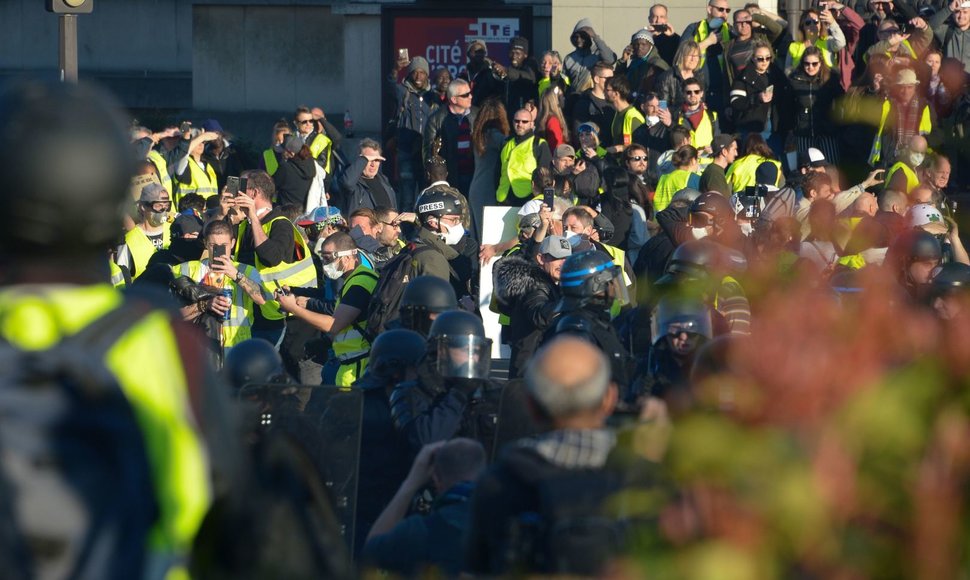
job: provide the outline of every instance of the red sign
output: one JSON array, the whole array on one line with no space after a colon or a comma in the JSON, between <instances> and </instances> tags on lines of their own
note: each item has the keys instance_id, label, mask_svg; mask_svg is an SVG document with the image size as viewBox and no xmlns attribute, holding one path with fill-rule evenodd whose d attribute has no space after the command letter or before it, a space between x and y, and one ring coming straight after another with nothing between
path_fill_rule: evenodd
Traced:
<instances>
[{"instance_id":1,"label":"red sign","mask_svg":"<svg viewBox=\"0 0 970 580\"><path fill-rule=\"evenodd\" d=\"M508 64L508 46L512 37L519 35L521 23L519 17L448 17L426 16L396 16L393 21L393 49L407 48L410 57L423 56L428 62L432 72L441 67L448 68L453 78L465 69L467 46L474 40L482 40L486 45L489 58L504 65Z\"/></svg>"}]
</instances>

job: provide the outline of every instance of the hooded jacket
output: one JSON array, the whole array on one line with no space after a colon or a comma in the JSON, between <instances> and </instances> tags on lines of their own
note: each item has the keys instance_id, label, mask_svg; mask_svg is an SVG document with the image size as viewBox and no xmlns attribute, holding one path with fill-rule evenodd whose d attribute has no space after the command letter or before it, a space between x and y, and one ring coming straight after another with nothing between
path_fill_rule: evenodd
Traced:
<instances>
[{"instance_id":1,"label":"hooded jacket","mask_svg":"<svg viewBox=\"0 0 970 580\"><path fill-rule=\"evenodd\" d=\"M591 86L591 72L594 65L601 60L609 64L616 62L616 54L594 30L592 37L580 29L585 28L593 29L592 22L586 17L577 22L573 30L572 34L578 33L587 37L589 46L581 49L577 48L565 57L563 64L566 74L571 80L575 90L584 90L587 86Z\"/></svg>"},{"instance_id":2,"label":"hooded jacket","mask_svg":"<svg viewBox=\"0 0 970 580\"><path fill-rule=\"evenodd\" d=\"M615 69L615 74L622 74L626 75L634 92L641 93L653 90L657 78L671 67L663 59L653 45L646 56L641 58L632 57L629 63L619 62Z\"/></svg>"}]
</instances>

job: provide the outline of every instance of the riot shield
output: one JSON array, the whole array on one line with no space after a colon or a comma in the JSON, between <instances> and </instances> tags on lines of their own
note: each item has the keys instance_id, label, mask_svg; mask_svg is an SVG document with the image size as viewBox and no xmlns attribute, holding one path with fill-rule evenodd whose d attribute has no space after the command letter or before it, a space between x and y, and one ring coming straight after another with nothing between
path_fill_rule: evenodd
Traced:
<instances>
[{"instance_id":1,"label":"riot shield","mask_svg":"<svg viewBox=\"0 0 970 580\"><path fill-rule=\"evenodd\" d=\"M341 534L352 554L356 505L363 397L361 391L341 389L334 386L319 386L263 384L245 386L240 392L240 397L251 411L248 420L247 433L250 438L263 438L271 436L286 437L301 449L320 477L331 497L333 509L341 528Z\"/></svg>"}]
</instances>

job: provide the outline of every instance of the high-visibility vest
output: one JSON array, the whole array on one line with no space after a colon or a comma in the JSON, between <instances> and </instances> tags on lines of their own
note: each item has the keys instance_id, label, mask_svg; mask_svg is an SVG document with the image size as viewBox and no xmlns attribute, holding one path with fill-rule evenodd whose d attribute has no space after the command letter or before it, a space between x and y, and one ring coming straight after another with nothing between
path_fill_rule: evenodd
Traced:
<instances>
[{"instance_id":1,"label":"high-visibility vest","mask_svg":"<svg viewBox=\"0 0 970 580\"><path fill-rule=\"evenodd\" d=\"M690 132L690 144L697 149L702 149L711 145L714 137L714 132L713 123L718 119L716 111L705 110L697 129L693 129L687 119L682 115L677 124L687 127Z\"/></svg>"},{"instance_id":2,"label":"high-visibility vest","mask_svg":"<svg viewBox=\"0 0 970 580\"><path fill-rule=\"evenodd\" d=\"M107 352L103 363L114 377L131 407L143 437L146 457L150 466L157 516L148 539L146 569L154 569L158 577L187 578L184 568L178 569L180 562L185 560L211 502L208 460L202 437L197 431L197 420L189 414L192 405L178 344L167 313L157 310L147 314L123 334ZM13 290L0 294L0 311L4 320L15 320L19 323L0 325L0 335L21 350L35 352L55 347L64 337L73 335L121 305L123 298L119 291L106 283L90 286L59 286L39 292L24 293Z\"/></svg>"},{"instance_id":3,"label":"high-visibility vest","mask_svg":"<svg viewBox=\"0 0 970 580\"><path fill-rule=\"evenodd\" d=\"M621 269L621 274L623 278L622 283L627 286L632 285L632 278L626 268L625 252L620 248L606 244L601 243L602 249L611 256L613 263ZM618 316L622 307L627 303L616 298L611 305L610 312L612 318Z\"/></svg>"},{"instance_id":4,"label":"high-visibility vest","mask_svg":"<svg viewBox=\"0 0 970 580\"><path fill-rule=\"evenodd\" d=\"M542 139L533 135L517 144L514 137L509 138L500 153L501 171L499 183L496 193L496 201L503 204L508 197L510 187L515 198L524 199L532 197L532 175L538 164L533 148L538 144L546 142Z\"/></svg>"},{"instance_id":5,"label":"high-visibility vest","mask_svg":"<svg viewBox=\"0 0 970 580\"><path fill-rule=\"evenodd\" d=\"M675 170L660 177L653 200L653 203L655 212L659 212L666 208L670 203L674 195L679 191L686 188L691 177L696 174L691 171L683 169L675 169Z\"/></svg>"},{"instance_id":6,"label":"high-visibility vest","mask_svg":"<svg viewBox=\"0 0 970 580\"><path fill-rule=\"evenodd\" d=\"M888 185L891 181L894 174L898 171L902 171L906 178L906 188L904 193L909 194L913 189L919 185L919 179L914 170L904 163L902 162L896 162L888 171L885 178L885 183Z\"/></svg>"},{"instance_id":7,"label":"high-visibility vest","mask_svg":"<svg viewBox=\"0 0 970 580\"><path fill-rule=\"evenodd\" d=\"M323 162L325 171L330 174L332 151L332 141L328 136L319 132L308 146L314 159L317 159Z\"/></svg>"},{"instance_id":8,"label":"high-visibility vest","mask_svg":"<svg viewBox=\"0 0 970 580\"><path fill-rule=\"evenodd\" d=\"M190 158L188 161L188 165L191 181L187 184L180 182L177 195L174 200L177 206L183 197L191 193L195 193L206 199L218 193L218 184L216 175L213 167L209 163L205 163L205 170L201 169L194 159Z\"/></svg>"},{"instance_id":9,"label":"high-visibility vest","mask_svg":"<svg viewBox=\"0 0 970 580\"><path fill-rule=\"evenodd\" d=\"M158 172L161 183L170 196L174 195L172 187L172 179L168 172L168 166L166 160L156 151L153 149L148 152L147 159L154 164Z\"/></svg>"},{"instance_id":10,"label":"high-visibility vest","mask_svg":"<svg viewBox=\"0 0 970 580\"><path fill-rule=\"evenodd\" d=\"M542 95L549 87L551 83L551 79L544 77L538 81L538 96L541 100ZM560 73L560 77L564 82L567 87L571 85L569 78L564 74Z\"/></svg>"},{"instance_id":11,"label":"high-visibility vest","mask_svg":"<svg viewBox=\"0 0 970 580\"><path fill-rule=\"evenodd\" d=\"M624 110L615 112L611 127L611 132L614 138L616 144L630 145L632 143L633 123L634 120L639 120L640 124L645 124L645 118L641 112L633 105ZM617 128L617 120L621 118L621 124Z\"/></svg>"},{"instance_id":12,"label":"high-visibility vest","mask_svg":"<svg viewBox=\"0 0 970 580\"><path fill-rule=\"evenodd\" d=\"M874 138L869 158L869 164L874 167L881 160L882 138L883 132L892 107L890 101L887 97L883 102L880 121L877 133ZM930 106L925 104L921 113L918 130L919 134L924 136L928 134L932 131L932 125L930 113Z\"/></svg>"},{"instance_id":13,"label":"high-visibility vest","mask_svg":"<svg viewBox=\"0 0 970 580\"><path fill-rule=\"evenodd\" d=\"M130 274L132 281L144 272L150 259L158 249L155 246L141 227L137 226L127 232L125 236L125 243L131 253L132 261ZM165 221L162 232L163 238L162 249L167 249L170 245L171 240L170 223Z\"/></svg>"},{"instance_id":14,"label":"high-visibility vest","mask_svg":"<svg viewBox=\"0 0 970 580\"><path fill-rule=\"evenodd\" d=\"M272 148L263 151L264 162L266 169L267 173L272 177L278 169L279 165L278 160L274 151Z\"/></svg>"},{"instance_id":15,"label":"high-visibility vest","mask_svg":"<svg viewBox=\"0 0 970 580\"><path fill-rule=\"evenodd\" d=\"M768 158L755 154L751 154L740 158L730 165L726 173L726 178L730 185L733 192L738 193L743 192L747 187L756 185L755 174L758 166L765 162L769 162L775 165L778 169L777 174L779 178L773 185L777 187L782 173L780 161Z\"/></svg>"},{"instance_id":16,"label":"high-visibility vest","mask_svg":"<svg viewBox=\"0 0 970 580\"><path fill-rule=\"evenodd\" d=\"M279 288L285 286L294 287L313 288L317 287L317 274L307 242L297 228L290 220L283 216L278 216L267 223L262 223L261 227L266 235L270 235L274 223L280 220L285 220L293 229L298 259L294 262L281 262L274 266L264 266L256 253L255 261L265 294L271 295ZM269 320L278 320L283 319L285 315L280 311L279 303L274 300L267 300L260 308L263 317ZM237 259L247 223L244 221L239 224L233 258Z\"/></svg>"},{"instance_id":17,"label":"high-visibility vest","mask_svg":"<svg viewBox=\"0 0 970 580\"><path fill-rule=\"evenodd\" d=\"M694 34L693 40L698 43L706 39L710 32L710 26L706 19L699 21ZM730 28L725 21L720 30L721 38L719 43L723 45L729 42L731 38ZM699 67L704 67L706 63L706 50L701 50ZM718 57L719 65L724 71L724 58L723 53Z\"/></svg>"},{"instance_id":18,"label":"high-visibility vest","mask_svg":"<svg viewBox=\"0 0 970 580\"><path fill-rule=\"evenodd\" d=\"M109 261L110 280L113 287L122 289L126 287L126 282L124 274L120 266L113 261Z\"/></svg>"},{"instance_id":19,"label":"high-visibility vest","mask_svg":"<svg viewBox=\"0 0 970 580\"><path fill-rule=\"evenodd\" d=\"M793 42L789 44L788 53L791 60L793 69L798 67L802 57L807 47L803 42ZM820 37L815 40L814 46L820 50L824 62L830 68L835 67L835 59L827 47L827 40Z\"/></svg>"},{"instance_id":20,"label":"high-visibility vest","mask_svg":"<svg viewBox=\"0 0 970 580\"><path fill-rule=\"evenodd\" d=\"M232 289L232 304L230 308L230 318L222 322L222 343L224 347L228 348L252 337L251 330L254 320L254 302L251 297L228 276L224 276L223 286ZM175 276L186 276L190 278L196 283L202 283L210 267L208 263L200 261L189 261L172 266L172 270ZM234 263L240 273L256 282L261 281L258 272L250 265Z\"/></svg>"},{"instance_id":21,"label":"high-visibility vest","mask_svg":"<svg viewBox=\"0 0 970 580\"><path fill-rule=\"evenodd\" d=\"M362 324L354 322L333 337L332 346L334 353L341 365L354 364L363 360L369 353L371 345L364 335ZM360 287L369 294L373 294L378 281L378 274L372 269L362 264L356 267L346 281L336 302L338 308L344 296L354 287Z\"/></svg>"}]
</instances>

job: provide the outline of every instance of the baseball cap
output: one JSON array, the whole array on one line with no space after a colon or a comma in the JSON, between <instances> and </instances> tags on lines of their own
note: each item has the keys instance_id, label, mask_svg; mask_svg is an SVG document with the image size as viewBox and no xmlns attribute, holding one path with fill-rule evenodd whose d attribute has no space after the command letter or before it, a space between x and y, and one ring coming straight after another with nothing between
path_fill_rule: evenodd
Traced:
<instances>
[{"instance_id":1,"label":"baseball cap","mask_svg":"<svg viewBox=\"0 0 970 580\"><path fill-rule=\"evenodd\" d=\"M919 85L920 83L914 70L906 68L899 70L896 80L896 84L902 86Z\"/></svg>"},{"instance_id":2,"label":"baseball cap","mask_svg":"<svg viewBox=\"0 0 970 580\"><path fill-rule=\"evenodd\" d=\"M335 224L343 222L342 216L338 208L326 206L321 206L297 218L296 225L303 227L309 226L315 224Z\"/></svg>"},{"instance_id":3,"label":"baseball cap","mask_svg":"<svg viewBox=\"0 0 970 580\"><path fill-rule=\"evenodd\" d=\"M598 135L600 130L597 124L593 122L584 122L577 127L577 133L591 132Z\"/></svg>"},{"instance_id":4,"label":"baseball cap","mask_svg":"<svg viewBox=\"0 0 970 580\"><path fill-rule=\"evenodd\" d=\"M909 209L906 215L907 222L910 227L916 227L921 228L930 233L936 235L946 234L949 229L941 213L933 204L921 203L913 206Z\"/></svg>"},{"instance_id":5,"label":"baseball cap","mask_svg":"<svg viewBox=\"0 0 970 580\"><path fill-rule=\"evenodd\" d=\"M304 144L302 140L296 135L291 134L286 136L283 143L284 149L295 155L300 152Z\"/></svg>"},{"instance_id":6,"label":"baseball cap","mask_svg":"<svg viewBox=\"0 0 970 580\"><path fill-rule=\"evenodd\" d=\"M712 145L712 155L716 157L720 152L729 147L735 140L735 136L732 134L719 134L713 138Z\"/></svg>"},{"instance_id":7,"label":"baseball cap","mask_svg":"<svg viewBox=\"0 0 970 580\"><path fill-rule=\"evenodd\" d=\"M189 234L196 233L201 233L203 226L202 219L193 212L179 214L174 220L171 227L171 235L174 237L182 237Z\"/></svg>"},{"instance_id":8,"label":"baseball cap","mask_svg":"<svg viewBox=\"0 0 970 580\"><path fill-rule=\"evenodd\" d=\"M804 151L800 151L798 155L798 164L799 168L810 167L822 167L827 165L827 161L823 153L818 148L811 147Z\"/></svg>"},{"instance_id":9,"label":"baseball cap","mask_svg":"<svg viewBox=\"0 0 970 580\"><path fill-rule=\"evenodd\" d=\"M566 157L571 157L575 156L575 149L571 145L565 144L561 144L556 147L555 151L554 158L558 159Z\"/></svg>"},{"instance_id":10,"label":"baseball cap","mask_svg":"<svg viewBox=\"0 0 970 580\"><path fill-rule=\"evenodd\" d=\"M158 183L152 182L145 185L141 190L139 202L143 203L166 202L171 201L171 198L167 195L162 195L167 193L163 186Z\"/></svg>"},{"instance_id":11,"label":"baseball cap","mask_svg":"<svg viewBox=\"0 0 970 580\"><path fill-rule=\"evenodd\" d=\"M205 119L201 125L202 129L208 132L216 132L223 133L225 132L223 128L219 122L215 119Z\"/></svg>"},{"instance_id":12,"label":"baseball cap","mask_svg":"<svg viewBox=\"0 0 970 580\"><path fill-rule=\"evenodd\" d=\"M543 255L547 255L556 259L560 259L568 257L572 255L572 248L569 241L562 236L552 235L547 237L540 243L539 253Z\"/></svg>"},{"instance_id":13,"label":"baseball cap","mask_svg":"<svg viewBox=\"0 0 970 580\"><path fill-rule=\"evenodd\" d=\"M519 49L527 53L529 52L529 41L525 38L521 36L515 36L510 41L510 49Z\"/></svg>"}]
</instances>

